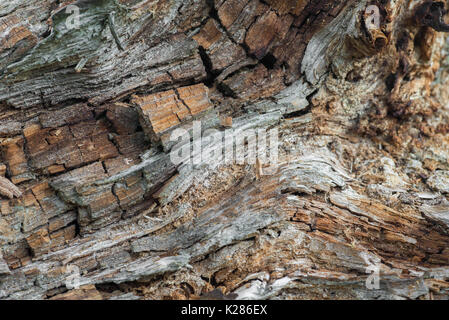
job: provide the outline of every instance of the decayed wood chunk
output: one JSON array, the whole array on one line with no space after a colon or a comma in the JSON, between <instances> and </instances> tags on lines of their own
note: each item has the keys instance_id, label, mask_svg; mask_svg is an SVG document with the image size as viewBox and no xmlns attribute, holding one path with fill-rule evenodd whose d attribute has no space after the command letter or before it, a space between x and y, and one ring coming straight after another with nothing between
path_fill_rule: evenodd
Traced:
<instances>
[{"instance_id":1,"label":"decayed wood chunk","mask_svg":"<svg viewBox=\"0 0 449 320\"><path fill-rule=\"evenodd\" d=\"M85 121L93 120L94 118L93 112L91 110L86 104L76 104L71 106L58 110L47 111L39 116L39 120L43 128L56 128L61 127L67 125L71 125L79 123Z\"/></svg>"},{"instance_id":2,"label":"decayed wood chunk","mask_svg":"<svg viewBox=\"0 0 449 320\"><path fill-rule=\"evenodd\" d=\"M35 34L33 34L30 30L18 16L14 15L5 16L0 18L0 54L4 55L4 51L7 51L6 59L3 58L0 62L0 69L4 68L9 63L13 62L18 59L36 44L38 40Z\"/></svg>"},{"instance_id":3,"label":"decayed wood chunk","mask_svg":"<svg viewBox=\"0 0 449 320\"><path fill-rule=\"evenodd\" d=\"M21 136L14 138L10 139L4 142L2 147L4 160L8 165L8 172L11 179L13 183L19 183L31 179L33 176L29 169L28 164L24 150L24 140Z\"/></svg>"},{"instance_id":4,"label":"decayed wood chunk","mask_svg":"<svg viewBox=\"0 0 449 320\"><path fill-rule=\"evenodd\" d=\"M138 114L136 110L130 106L123 104L116 103L107 107L106 118L110 121L119 135L130 135L135 133L138 126L139 125ZM124 154L128 154L130 152L121 152Z\"/></svg>"},{"instance_id":5,"label":"decayed wood chunk","mask_svg":"<svg viewBox=\"0 0 449 320\"><path fill-rule=\"evenodd\" d=\"M245 41L249 48L251 53L253 54L259 59L263 58L275 41L275 39L283 39L288 31L294 19L291 15L280 16L274 11L268 11L255 22L248 31Z\"/></svg>"},{"instance_id":6,"label":"decayed wood chunk","mask_svg":"<svg viewBox=\"0 0 449 320\"><path fill-rule=\"evenodd\" d=\"M136 107L139 113L142 126L150 139L157 142L165 135L172 130L187 122L197 118L211 110L214 107L209 99L208 88L202 83L197 85L189 86L154 94L147 96L134 96L133 103Z\"/></svg>"},{"instance_id":7,"label":"decayed wood chunk","mask_svg":"<svg viewBox=\"0 0 449 320\"><path fill-rule=\"evenodd\" d=\"M6 274L10 274L10 270L7 264L4 260L2 255L0 251L0 275Z\"/></svg>"},{"instance_id":8,"label":"decayed wood chunk","mask_svg":"<svg viewBox=\"0 0 449 320\"><path fill-rule=\"evenodd\" d=\"M53 129L49 128L42 128L37 124L30 125L24 129L24 136L27 142L27 147L31 164L34 168L43 169L50 173L56 173L62 171L59 166L70 168L93 162L100 159L102 160L114 157L118 155L118 151L114 145L109 139L106 122L98 122L94 120L80 122L69 126L63 126L59 127L60 124L73 122L73 109L70 113L58 114L59 119L50 121L42 120L46 126L59 126ZM92 118L92 113L85 114L85 110L81 108L80 111L84 113L84 117Z\"/></svg>"},{"instance_id":9,"label":"decayed wood chunk","mask_svg":"<svg viewBox=\"0 0 449 320\"><path fill-rule=\"evenodd\" d=\"M87 286L82 286L81 288L68 291L68 292L51 297L50 300L102 300L102 296L98 290L97 291L94 285L85 285Z\"/></svg>"},{"instance_id":10,"label":"decayed wood chunk","mask_svg":"<svg viewBox=\"0 0 449 320\"><path fill-rule=\"evenodd\" d=\"M202 49L204 49L207 56L210 61L210 68L215 72L226 68L238 62L246 59L245 51L242 46L240 46L229 39L226 34L220 27L217 21L213 19L209 19L200 32L193 37L198 43Z\"/></svg>"},{"instance_id":11,"label":"decayed wood chunk","mask_svg":"<svg viewBox=\"0 0 449 320\"><path fill-rule=\"evenodd\" d=\"M14 185L11 181L4 177L0 176L0 194L7 197L11 199L15 197L17 197L17 198L22 196L22 193L18 187Z\"/></svg>"},{"instance_id":12,"label":"decayed wood chunk","mask_svg":"<svg viewBox=\"0 0 449 320\"><path fill-rule=\"evenodd\" d=\"M233 76L222 82L237 96L242 99L251 101L260 98L267 98L285 89L285 85L282 79L283 77L283 73L281 69L277 69L271 72L264 65L260 64L250 71L246 70Z\"/></svg>"}]
</instances>

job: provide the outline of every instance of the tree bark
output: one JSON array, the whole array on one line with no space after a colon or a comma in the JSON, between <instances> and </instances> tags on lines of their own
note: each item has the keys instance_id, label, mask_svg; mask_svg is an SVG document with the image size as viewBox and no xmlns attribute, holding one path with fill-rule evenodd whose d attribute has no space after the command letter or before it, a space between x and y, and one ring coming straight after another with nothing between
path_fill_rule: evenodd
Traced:
<instances>
[{"instance_id":1,"label":"tree bark","mask_svg":"<svg viewBox=\"0 0 449 320\"><path fill-rule=\"evenodd\" d=\"M449 293L449 151L447 138L449 111L447 25L445 21L445 3L436 1L224 0L93 0L89 1L13 0L0 4L0 139L2 163L0 170L0 299L448 299ZM204 150L232 155L244 133L278 131L279 146L270 143L265 151L279 150L276 167L254 157L248 148L243 155L244 162L210 162ZM224 144L208 139L218 132L232 135ZM189 156L173 161L173 154L188 145ZM194 138L183 143L171 138L181 131ZM201 124L202 141L195 140L195 124Z\"/></svg>"}]
</instances>

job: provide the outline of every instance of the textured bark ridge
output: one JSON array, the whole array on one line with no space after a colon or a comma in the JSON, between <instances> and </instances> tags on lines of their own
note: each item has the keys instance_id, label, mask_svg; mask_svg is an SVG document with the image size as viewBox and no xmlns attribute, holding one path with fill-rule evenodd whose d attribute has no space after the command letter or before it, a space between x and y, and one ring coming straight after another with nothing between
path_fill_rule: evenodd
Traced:
<instances>
[{"instance_id":1,"label":"textured bark ridge","mask_svg":"<svg viewBox=\"0 0 449 320\"><path fill-rule=\"evenodd\" d=\"M449 299L449 125L449 46L444 2L411 0L380 1L280 0L94 0L90 1L12 0L0 2L0 247L0 299L199 299L213 296L222 299ZM203 137L198 149L218 150L210 129L232 133L224 148L232 151L243 130L278 129L280 143L276 170L245 152L246 163L193 163L188 156L175 163L170 158L180 144L170 139L178 128L193 133L196 122L201 122ZM67 21L73 18L66 6L75 5L79 10L79 27L71 28ZM193 146L193 158L202 154Z\"/></svg>"}]
</instances>

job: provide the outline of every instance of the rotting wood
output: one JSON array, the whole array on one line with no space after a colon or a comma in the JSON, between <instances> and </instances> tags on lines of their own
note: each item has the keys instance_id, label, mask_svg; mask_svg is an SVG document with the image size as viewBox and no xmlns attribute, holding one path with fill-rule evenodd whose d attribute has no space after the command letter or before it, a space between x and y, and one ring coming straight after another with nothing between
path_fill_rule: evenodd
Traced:
<instances>
[{"instance_id":1,"label":"rotting wood","mask_svg":"<svg viewBox=\"0 0 449 320\"><path fill-rule=\"evenodd\" d=\"M301 299L447 299L449 295L449 203L448 88L449 74L447 28L443 18L447 6L441 1L358 1L190 0L158 1L98 0L94 1L16 0L0 3L0 195L0 299ZM251 164L249 150L244 152L245 163L192 163L194 159L211 160L211 151L236 149L236 138L251 130L275 130L279 131L278 165L270 171L258 158ZM175 128L192 134L194 120L202 123L201 140L176 164L170 160L174 146L185 147L169 139ZM67 28L65 6L71 4L80 6L80 28ZM380 287L372 290L365 284L372 266L380 269ZM233 138L222 144L208 139L217 133ZM79 288L73 288L71 278L75 269ZM369 20L378 11L379 19ZM196 143L192 135L186 143ZM112 284L116 291L104 289Z\"/></svg>"}]
</instances>

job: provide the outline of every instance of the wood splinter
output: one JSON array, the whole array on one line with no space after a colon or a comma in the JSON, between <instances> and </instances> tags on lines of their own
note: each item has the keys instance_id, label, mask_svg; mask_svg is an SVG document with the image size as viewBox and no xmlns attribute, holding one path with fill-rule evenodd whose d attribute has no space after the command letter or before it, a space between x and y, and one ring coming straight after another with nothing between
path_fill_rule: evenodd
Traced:
<instances>
[{"instance_id":1,"label":"wood splinter","mask_svg":"<svg viewBox=\"0 0 449 320\"><path fill-rule=\"evenodd\" d=\"M85 66L88 61L88 59L86 58L82 58L75 68L76 73L80 73Z\"/></svg>"},{"instance_id":2,"label":"wood splinter","mask_svg":"<svg viewBox=\"0 0 449 320\"><path fill-rule=\"evenodd\" d=\"M108 20L108 24L112 35L116 43L119 50L123 51L125 50L121 43L119 38L115 29L115 20L114 16L115 12L110 12L109 15Z\"/></svg>"},{"instance_id":3,"label":"wood splinter","mask_svg":"<svg viewBox=\"0 0 449 320\"><path fill-rule=\"evenodd\" d=\"M9 199L13 199L14 197L18 198L22 196L22 193L19 188L6 178L0 176L0 193L1 195L9 198Z\"/></svg>"},{"instance_id":4,"label":"wood splinter","mask_svg":"<svg viewBox=\"0 0 449 320\"><path fill-rule=\"evenodd\" d=\"M233 118L228 116L225 116L220 118L220 122L221 126L225 127L226 128L232 128L233 122Z\"/></svg>"}]
</instances>

